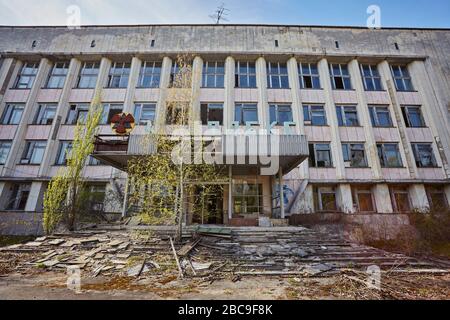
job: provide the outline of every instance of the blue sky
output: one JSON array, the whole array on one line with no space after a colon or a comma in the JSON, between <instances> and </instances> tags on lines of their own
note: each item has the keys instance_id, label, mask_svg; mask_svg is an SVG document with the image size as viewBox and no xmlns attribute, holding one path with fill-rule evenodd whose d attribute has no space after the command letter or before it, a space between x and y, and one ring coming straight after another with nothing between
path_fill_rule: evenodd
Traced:
<instances>
[{"instance_id":1,"label":"blue sky","mask_svg":"<svg viewBox=\"0 0 450 320\"><path fill-rule=\"evenodd\" d=\"M140 24L195 23L212 23L210 16L217 6L224 2L226 7L230 10L227 23L329 25L348 25L365 26L368 15L366 11L368 6L374 4L381 7L381 22L384 27L394 26L401 27L439 27L450 28L450 0L334 0L182 0L41 0L37 1L25 0L0 0L0 25L65 25L68 17L66 10L71 5L78 5L81 11L81 24Z\"/></svg>"}]
</instances>

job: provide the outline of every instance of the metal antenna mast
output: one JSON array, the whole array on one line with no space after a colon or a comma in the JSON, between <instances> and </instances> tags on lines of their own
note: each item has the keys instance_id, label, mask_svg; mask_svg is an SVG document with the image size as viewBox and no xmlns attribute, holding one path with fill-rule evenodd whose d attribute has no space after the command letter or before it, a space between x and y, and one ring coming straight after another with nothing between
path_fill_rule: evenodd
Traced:
<instances>
[{"instance_id":1,"label":"metal antenna mast","mask_svg":"<svg viewBox=\"0 0 450 320\"><path fill-rule=\"evenodd\" d=\"M210 15L209 17L214 20L216 24L220 24L223 21L227 21L229 20L225 17L228 15L229 9L225 8L225 4L223 2L217 9L214 14Z\"/></svg>"}]
</instances>

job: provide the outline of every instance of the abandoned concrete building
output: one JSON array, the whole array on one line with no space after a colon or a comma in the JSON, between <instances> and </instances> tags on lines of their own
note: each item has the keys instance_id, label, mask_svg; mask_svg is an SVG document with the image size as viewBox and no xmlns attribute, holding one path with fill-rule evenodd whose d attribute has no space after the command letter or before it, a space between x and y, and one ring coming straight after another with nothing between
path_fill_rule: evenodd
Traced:
<instances>
[{"instance_id":1,"label":"abandoned concrete building","mask_svg":"<svg viewBox=\"0 0 450 320\"><path fill-rule=\"evenodd\" d=\"M233 128L278 126L291 130L280 138L279 169L270 175L264 174L259 164L227 165L229 177L210 199L209 210L221 213L212 221L196 221L186 214L186 223L242 224L247 226L268 219L285 218L297 214L341 212L351 215L394 215L417 210L441 209L450 207L450 30L389 28L378 30L348 27L237 25L150 25L146 26L88 26L77 29L62 27L0 27L0 220L3 230L7 224L38 226L43 210L43 195L49 181L65 163L65 156L74 134L74 125L85 115L94 96L100 93L104 110L101 132L95 151L84 171L91 191L91 209L119 215L128 213L124 203L127 180L126 168L127 158L141 154L137 143L149 121L166 118L165 92L176 69L176 57L187 52L194 57L192 89L196 94L192 105L204 127L214 122L223 131ZM112 116L122 112L133 113L137 126L118 148L108 148L108 139L116 140L109 124Z\"/></svg>"}]
</instances>

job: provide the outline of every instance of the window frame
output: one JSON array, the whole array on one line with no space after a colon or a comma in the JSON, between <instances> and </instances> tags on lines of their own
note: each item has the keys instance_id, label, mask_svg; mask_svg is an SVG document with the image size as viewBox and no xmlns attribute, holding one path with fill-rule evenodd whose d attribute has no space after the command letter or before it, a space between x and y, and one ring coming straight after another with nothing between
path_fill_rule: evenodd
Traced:
<instances>
[{"instance_id":1,"label":"window frame","mask_svg":"<svg viewBox=\"0 0 450 320\"><path fill-rule=\"evenodd\" d=\"M402 105L401 108L402 113L405 123L406 127L411 128L427 128L427 127L423 114L422 110L422 106L414 105ZM420 121L420 125L414 125L412 121L411 112L412 109L417 109Z\"/></svg>"},{"instance_id":2,"label":"window frame","mask_svg":"<svg viewBox=\"0 0 450 320\"><path fill-rule=\"evenodd\" d=\"M344 163L348 163L351 165L347 168L368 168L367 152L366 151L365 147L365 143L361 142L343 142L342 144L341 142L343 155ZM363 153L363 162L365 162L361 165L354 165L352 153L354 152L358 152L358 151ZM348 157L345 157L347 153Z\"/></svg>"},{"instance_id":3,"label":"window frame","mask_svg":"<svg viewBox=\"0 0 450 320\"><path fill-rule=\"evenodd\" d=\"M336 105L336 113L339 127L360 127L360 121L359 116L358 109L356 105ZM348 114L352 114L354 113L355 114L356 122L356 124L349 123L348 124L349 120L347 117ZM347 109L351 109L350 111Z\"/></svg>"},{"instance_id":4,"label":"window frame","mask_svg":"<svg viewBox=\"0 0 450 320\"><path fill-rule=\"evenodd\" d=\"M304 125L307 126L328 126L327 114L326 113L325 106L320 104L304 104L302 105L303 115ZM323 112L323 118L324 122L325 123L321 124L314 123L313 119L318 117L313 115L314 112L318 112L318 110L313 110L314 108L318 109L320 108ZM308 117L305 117L305 113L308 113ZM309 122L311 123L306 123Z\"/></svg>"},{"instance_id":5,"label":"window frame","mask_svg":"<svg viewBox=\"0 0 450 320\"><path fill-rule=\"evenodd\" d=\"M19 164L24 165L41 165L44 157L45 152L47 145L47 140L27 140L23 154ZM37 162L35 158L36 156L36 150L37 150L42 152L40 157L38 161Z\"/></svg>"},{"instance_id":6,"label":"window frame","mask_svg":"<svg viewBox=\"0 0 450 320\"><path fill-rule=\"evenodd\" d=\"M257 87L256 62L248 61L236 61L235 80L235 87L237 88L250 89L256 89ZM246 78L247 86L243 86L241 82L241 77L245 77ZM245 73L241 73L241 68L245 68L246 72ZM253 80L254 86L251 85ZM245 67L242 66L242 64L245 64ZM255 71L251 72L252 69ZM252 65L253 65L253 69L251 66Z\"/></svg>"},{"instance_id":7,"label":"window frame","mask_svg":"<svg viewBox=\"0 0 450 320\"><path fill-rule=\"evenodd\" d=\"M317 186L313 188L313 193L317 194L317 198L316 199L314 195L314 206L316 206L316 202L317 200L317 205L318 207L316 211L321 213L328 212L338 212L339 210L337 200L337 192L335 187L333 186ZM333 195L334 198L333 209L329 210L331 209L324 208L324 200L322 196L323 195Z\"/></svg>"},{"instance_id":8,"label":"window frame","mask_svg":"<svg viewBox=\"0 0 450 320\"><path fill-rule=\"evenodd\" d=\"M313 90L320 90L322 89L319 71L317 63L300 63L302 62L298 63L298 69L300 84L300 89ZM305 79L306 77L310 77L311 85L311 87L306 86L306 82ZM316 69L317 73L313 73L312 70L311 66L315 66L315 71ZM305 71L304 67L308 67L307 68L308 73L303 72ZM314 81L315 78L317 82Z\"/></svg>"},{"instance_id":9,"label":"window frame","mask_svg":"<svg viewBox=\"0 0 450 320\"><path fill-rule=\"evenodd\" d=\"M433 146L433 143L411 143L411 144L413 151L415 163L417 168L438 168L438 165ZM425 165L423 164L421 158L422 160L421 152L420 147L428 147L429 149L430 165Z\"/></svg>"},{"instance_id":10,"label":"window frame","mask_svg":"<svg viewBox=\"0 0 450 320\"><path fill-rule=\"evenodd\" d=\"M224 107L224 103L201 103L201 119L202 125L208 125L209 122L213 122L217 120L210 120L210 110L212 109L217 110L221 110L221 119L218 121L220 126L223 126Z\"/></svg>"},{"instance_id":11,"label":"window frame","mask_svg":"<svg viewBox=\"0 0 450 320\"><path fill-rule=\"evenodd\" d=\"M0 140L0 165L5 165L8 159L10 151L11 151L12 144L12 140ZM6 146L8 147L5 147Z\"/></svg>"},{"instance_id":12,"label":"window frame","mask_svg":"<svg viewBox=\"0 0 450 320\"><path fill-rule=\"evenodd\" d=\"M40 63L38 62L24 62L18 74L14 84L13 89L19 89L28 90L32 89L39 69ZM24 78L28 78L28 81L26 83L21 81ZM28 72L28 69L30 69L33 71Z\"/></svg>"},{"instance_id":13,"label":"window frame","mask_svg":"<svg viewBox=\"0 0 450 320\"><path fill-rule=\"evenodd\" d=\"M108 76L107 83L107 87L105 88L112 89L126 89L128 86L129 79L131 71L131 63L129 62L113 62L111 65ZM115 83L117 78L118 80L119 78L117 85ZM123 80L126 79L126 81Z\"/></svg>"},{"instance_id":14,"label":"window frame","mask_svg":"<svg viewBox=\"0 0 450 320\"><path fill-rule=\"evenodd\" d=\"M96 86L98 78L100 66L100 62L83 62L83 65L81 66L77 81L76 89L94 89ZM87 81L87 85L85 86L86 85L81 86L83 78L84 79L88 79Z\"/></svg>"},{"instance_id":15,"label":"window frame","mask_svg":"<svg viewBox=\"0 0 450 320\"><path fill-rule=\"evenodd\" d=\"M233 209L236 214L245 215L252 215L259 214L263 212L263 200L264 196L263 191L263 184L256 181L255 183L233 183L232 187ZM256 192L246 193L244 192L240 193L237 189L242 187L243 191L245 185L249 186L253 186ZM245 211L236 210L236 206L245 207L246 209L250 208L257 209L256 211L250 211L246 210ZM248 199L254 199L258 206L248 206ZM240 205L236 203L238 200L242 201Z\"/></svg>"},{"instance_id":16,"label":"window frame","mask_svg":"<svg viewBox=\"0 0 450 320\"><path fill-rule=\"evenodd\" d=\"M389 106L385 105L370 105L368 106L369 110L369 113L371 121L372 126L376 128L393 128L394 126L392 119L392 117ZM389 123L388 125L382 125L380 121L379 114L380 113L384 113L388 115ZM381 111L378 109L385 109L385 111Z\"/></svg>"},{"instance_id":17,"label":"window frame","mask_svg":"<svg viewBox=\"0 0 450 320\"><path fill-rule=\"evenodd\" d=\"M407 66L405 65L390 65L391 72L397 92L413 92L415 91L413 83L412 84L412 79ZM401 81L402 87L399 87L399 81ZM396 76L396 70L400 75Z\"/></svg>"},{"instance_id":18,"label":"window frame","mask_svg":"<svg viewBox=\"0 0 450 320\"><path fill-rule=\"evenodd\" d=\"M333 90L345 90L349 91L354 89L353 88L351 76L349 71L348 64L332 63L329 64L329 69L332 87ZM337 88L336 81L337 78L341 78L342 84L342 88ZM334 66L338 66L339 68L339 74L335 74ZM349 81L348 82L349 87L347 87L345 79Z\"/></svg>"},{"instance_id":19,"label":"window frame","mask_svg":"<svg viewBox=\"0 0 450 320\"><path fill-rule=\"evenodd\" d=\"M64 140L60 140L59 143L57 155L55 161L55 166L66 166L67 164L68 156L70 153L73 147L73 141Z\"/></svg>"},{"instance_id":20,"label":"window frame","mask_svg":"<svg viewBox=\"0 0 450 320\"><path fill-rule=\"evenodd\" d=\"M33 122L34 125L52 125L54 120L55 120L57 108L57 104L47 104L43 103L45 104L40 104L38 105L38 109L34 119ZM53 117L49 118L48 114L49 108L53 113Z\"/></svg>"},{"instance_id":21,"label":"window frame","mask_svg":"<svg viewBox=\"0 0 450 320\"><path fill-rule=\"evenodd\" d=\"M259 125L258 105L257 103L235 103L234 117L234 121L239 123L239 124L243 126L247 125L247 123L251 123L252 125L258 123ZM255 121L244 121L245 110L246 111L255 111L256 116L257 120ZM240 109L239 116L239 120L236 119L237 111L239 107Z\"/></svg>"},{"instance_id":22,"label":"window frame","mask_svg":"<svg viewBox=\"0 0 450 320\"><path fill-rule=\"evenodd\" d=\"M311 142L313 143L309 143L309 149L310 153L309 160L309 166L313 168L334 168L333 163L333 159L331 147L330 142ZM329 165L319 166L318 163L319 162L318 158L318 152L328 152L329 158ZM317 148L319 146L327 146L327 150L325 147L321 150ZM312 150L312 155L311 153Z\"/></svg>"},{"instance_id":23,"label":"window frame","mask_svg":"<svg viewBox=\"0 0 450 320\"><path fill-rule=\"evenodd\" d=\"M269 116L270 124L276 122L275 126L284 126L286 122L287 123L293 123L294 121L293 115L292 106L291 104L284 104L273 103L269 104ZM283 108L289 109L290 117L290 121L284 121L282 124L280 121L280 112L287 112L279 109L285 109ZM272 110L275 109L275 118L277 119L272 119Z\"/></svg>"},{"instance_id":24,"label":"window frame","mask_svg":"<svg viewBox=\"0 0 450 320\"><path fill-rule=\"evenodd\" d=\"M80 115L82 113L86 115L86 117L89 111L90 105L86 103L74 103L69 105L69 109L65 123L67 125L77 125L80 120ZM81 118L82 119L81 124L85 124L86 118ZM74 116L72 116L73 114L74 112ZM72 108L75 107L75 109Z\"/></svg>"},{"instance_id":25,"label":"window frame","mask_svg":"<svg viewBox=\"0 0 450 320\"><path fill-rule=\"evenodd\" d=\"M225 88L225 62L221 61L206 61L203 63L202 78L202 88ZM212 78L213 80L213 85L210 85L209 79ZM214 71L210 72L210 70L212 67ZM211 63L214 66L210 66Z\"/></svg>"},{"instance_id":26,"label":"window frame","mask_svg":"<svg viewBox=\"0 0 450 320\"><path fill-rule=\"evenodd\" d=\"M395 213L408 213L412 212L412 205L409 193L407 190L401 189L397 187L391 187L390 190L391 202ZM407 200L406 204L408 208L408 210L404 211L405 210L400 210L399 205L397 202L397 196L396 198L397 193L399 195L406 196L406 200Z\"/></svg>"},{"instance_id":27,"label":"window frame","mask_svg":"<svg viewBox=\"0 0 450 320\"><path fill-rule=\"evenodd\" d=\"M68 72L70 62L64 61L66 62L55 62L53 65L46 83L45 89L61 89L64 87ZM53 85L52 80L56 78L56 85ZM62 71L60 72L56 72L61 69Z\"/></svg>"},{"instance_id":28,"label":"window frame","mask_svg":"<svg viewBox=\"0 0 450 320\"><path fill-rule=\"evenodd\" d=\"M158 88L160 87L162 70L162 62L160 61L143 61L140 70L139 78L137 88ZM144 85L146 77L150 77L151 80L148 86ZM151 64L151 66L148 65ZM154 80L157 79L157 81Z\"/></svg>"},{"instance_id":29,"label":"window frame","mask_svg":"<svg viewBox=\"0 0 450 320\"><path fill-rule=\"evenodd\" d=\"M266 66L267 74L267 85L268 89L290 89L290 83L288 70L287 63L285 62L272 62L268 61ZM278 86L274 86L274 79L278 79ZM282 68L286 70L286 73L281 72ZM287 83L286 81L287 78Z\"/></svg>"},{"instance_id":30,"label":"window frame","mask_svg":"<svg viewBox=\"0 0 450 320\"><path fill-rule=\"evenodd\" d=\"M404 168L403 163L402 155L400 151L399 143L376 143L379 161L382 168ZM399 165L395 166L388 166L388 160L386 156L386 147L389 146L395 146L397 155L397 159L399 163ZM381 155L380 153L381 150Z\"/></svg>"},{"instance_id":31,"label":"window frame","mask_svg":"<svg viewBox=\"0 0 450 320\"><path fill-rule=\"evenodd\" d=\"M354 204L356 207L359 213L377 213L376 202L374 198L374 195L371 189L369 188L355 187L353 190L354 200ZM369 195L371 204L372 210L361 210L360 195Z\"/></svg>"},{"instance_id":32,"label":"window frame","mask_svg":"<svg viewBox=\"0 0 450 320\"><path fill-rule=\"evenodd\" d=\"M136 124L141 125L147 125L149 121L153 124L155 122L156 118L156 113L157 103L152 102L146 103L148 102L138 102L140 103L135 103L134 107L134 111L133 114ZM142 119L143 111L146 107L150 109L150 113L152 108L153 110L153 115L154 113L153 119Z\"/></svg>"},{"instance_id":33,"label":"window frame","mask_svg":"<svg viewBox=\"0 0 450 320\"><path fill-rule=\"evenodd\" d=\"M1 121L0 121L2 125L20 125L23 115L25 107L25 104L24 104L8 103L10 104L6 104L6 106L1 118ZM15 120L16 119L17 111L20 111L20 114L19 119Z\"/></svg>"},{"instance_id":34,"label":"window frame","mask_svg":"<svg viewBox=\"0 0 450 320\"><path fill-rule=\"evenodd\" d=\"M379 92L384 91L384 88L382 83L382 79L378 69L378 65L364 64L360 64L360 70L362 78L365 91L374 92ZM367 81L371 82L374 89L372 91L367 85ZM369 75L367 75L366 76L364 68L368 66Z\"/></svg>"}]
</instances>

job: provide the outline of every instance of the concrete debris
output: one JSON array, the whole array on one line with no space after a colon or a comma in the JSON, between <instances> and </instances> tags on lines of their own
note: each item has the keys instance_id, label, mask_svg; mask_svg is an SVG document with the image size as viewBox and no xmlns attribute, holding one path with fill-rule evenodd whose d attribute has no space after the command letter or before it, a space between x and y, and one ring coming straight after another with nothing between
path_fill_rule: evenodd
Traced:
<instances>
[{"instance_id":1,"label":"concrete debris","mask_svg":"<svg viewBox=\"0 0 450 320\"><path fill-rule=\"evenodd\" d=\"M262 228L241 228L201 227L191 229L185 232L181 243L174 243L171 238L175 233L174 229L163 228L150 231L137 230L97 229L38 238L28 243L1 248L0 251L20 255L21 259L14 267L17 272L25 273L29 268L38 268L58 272L66 272L67 267L79 267L86 274L92 277L103 276L117 276L142 277L149 275L160 275L178 277L190 276L207 278L209 283L228 275L235 275L237 282L240 277L266 275L272 276L325 277L349 268L365 272L368 266L376 264L382 269L391 272L448 272L448 268L437 268L436 264L359 245L349 244L339 238L302 228L274 228L270 230Z\"/></svg>"}]
</instances>

